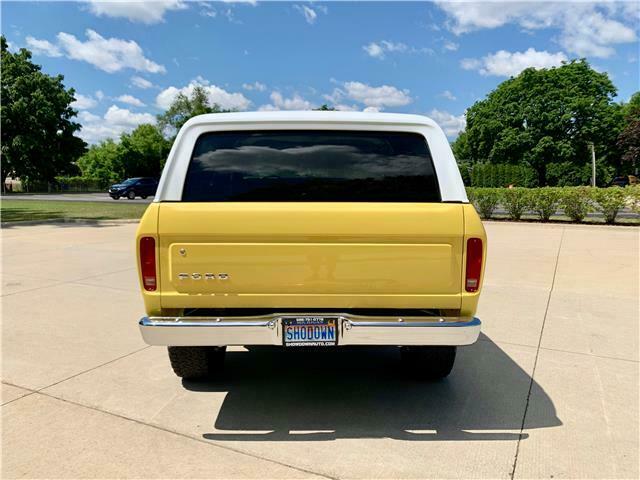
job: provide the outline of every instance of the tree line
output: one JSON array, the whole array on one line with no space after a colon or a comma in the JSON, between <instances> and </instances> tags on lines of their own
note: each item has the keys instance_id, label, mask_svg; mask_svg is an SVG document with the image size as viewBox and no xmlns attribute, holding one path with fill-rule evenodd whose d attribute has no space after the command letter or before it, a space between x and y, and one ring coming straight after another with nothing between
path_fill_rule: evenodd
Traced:
<instances>
[{"instance_id":1,"label":"tree line","mask_svg":"<svg viewBox=\"0 0 640 480\"><path fill-rule=\"evenodd\" d=\"M503 82L494 90L467 110L467 125L452 145L467 185L491 187L515 184L520 186L573 185L588 184L591 173L591 143L596 153L599 184L605 184L616 174L636 173L640 162L640 92L635 93L628 103L615 102L616 89L606 73L597 72L584 60L575 60L551 69L529 69ZM75 99L75 89L65 87L62 75L48 76L31 59L31 52L23 48L16 52L9 52L5 37L1 37L1 96L0 114L2 131L1 172L3 182L9 176L32 182L52 182L59 176L79 177L103 186L129 177L144 176L159 177L176 134L188 119L196 115L225 112L220 106L209 101L206 91L197 86L190 95L179 94L166 111L158 116L155 124L142 124L129 133L89 146L77 136L81 126L75 119L78 112L71 107ZM332 106L324 105L317 110L334 110Z\"/></svg>"},{"instance_id":2,"label":"tree line","mask_svg":"<svg viewBox=\"0 0 640 480\"><path fill-rule=\"evenodd\" d=\"M452 146L464 174L480 167L487 171L495 171L499 165L516 165L530 170L535 175L530 184L521 186L563 186L588 184L591 177L591 149L593 144L596 158L596 176L600 185L606 184L617 174L636 174L640 163L640 92L636 92L627 104L614 101L617 90L606 73L595 71L585 59L568 62L556 68L542 69L530 68L503 82L484 99L475 103L466 112L467 124ZM510 179L503 179L503 183L473 185L491 187L506 186Z\"/></svg>"}]
</instances>

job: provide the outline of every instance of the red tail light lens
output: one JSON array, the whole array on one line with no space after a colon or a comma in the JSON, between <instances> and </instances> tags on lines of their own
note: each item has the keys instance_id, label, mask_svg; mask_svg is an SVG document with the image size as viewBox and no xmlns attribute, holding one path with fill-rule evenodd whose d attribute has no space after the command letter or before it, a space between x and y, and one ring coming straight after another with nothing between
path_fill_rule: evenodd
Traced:
<instances>
[{"instance_id":1,"label":"red tail light lens","mask_svg":"<svg viewBox=\"0 0 640 480\"><path fill-rule=\"evenodd\" d=\"M483 247L482 240L478 238L470 238L467 242L466 273L465 284L466 292L477 292L480 284L482 263Z\"/></svg>"},{"instance_id":2,"label":"red tail light lens","mask_svg":"<svg viewBox=\"0 0 640 480\"><path fill-rule=\"evenodd\" d=\"M155 291L157 286L156 274L155 247L155 239L152 237L142 237L140 240L140 256L142 280L144 289L148 291Z\"/></svg>"}]
</instances>

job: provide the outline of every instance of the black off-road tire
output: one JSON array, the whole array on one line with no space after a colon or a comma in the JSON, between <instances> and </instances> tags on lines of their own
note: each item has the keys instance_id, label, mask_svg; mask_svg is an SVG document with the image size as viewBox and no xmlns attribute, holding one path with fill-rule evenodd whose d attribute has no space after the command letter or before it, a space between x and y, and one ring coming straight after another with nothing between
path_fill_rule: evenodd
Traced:
<instances>
[{"instance_id":1,"label":"black off-road tire","mask_svg":"<svg viewBox=\"0 0 640 480\"><path fill-rule=\"evenodd\" d=\"M141 195L141 198L144 199L148 198L148 196L146 195Z\"/></svg>"},{"instance_id":2,"label":"black off-road tire","mask_svg":"<svg viewBox=\"0 0 640 480\"><path fill-rule=\"evenodd\" d=\"M127 194L127 198L130 200L134 200L136 196L134 191L129 191Z\"/></svg>"},{"instance_id":3,"label":"black off-road tire","mask_svg":"<svg viewBox=\"0 0 640 480\"><path fill-rule=\"evenodd\" d=\"M120 196L119 195L115 195L110 197L114 200L119 200Z\"/></svg>"},{"instance_id":4,"label":"black off-road tire","mask_svg":"<svg viewBox=\"0 0 640 480\"><path fill-rule=\"evenodd\" d=\"M176 347L168 347L168 352L171 365L174 371L177 376L186 379L199 379L218 376L222 373L226 347L211 347L199 346L191 347L180 346Z\"/></svg>"},{"instance_id":5,"label":"black off-road tire","mask_svg":"<svg viewBox=\"0 0 640 480\"><path fill-rule=\"evenodd\" d=\"M413 378L423 380L434 381L442 379L449 375L454 365L456 354L456 346L407 346L401 348L401 359L405 368Z\"/></svg>"}]
</instances>

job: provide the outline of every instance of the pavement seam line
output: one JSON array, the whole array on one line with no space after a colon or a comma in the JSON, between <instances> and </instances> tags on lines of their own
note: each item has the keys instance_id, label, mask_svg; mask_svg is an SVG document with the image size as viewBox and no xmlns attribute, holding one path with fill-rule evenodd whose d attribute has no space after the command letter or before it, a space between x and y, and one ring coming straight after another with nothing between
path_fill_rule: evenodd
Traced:
<instances>
[{"instance_id":1,"label":"pavement seam line","mask_svg":"<svg viewBox=\"0 0 640 480\"><path fill-rule=\"evenodd\" d=\"M222 445L217 442L206 440L167 428L152 424L93 406L87 405L72 400L66 399L40 390L30 393L43 396L66 403L91 410L137 424L194 441L216 448L222 449L263 461L279 465L300 472L332 480L339 480L338 477L334 477L326 474L316 472L258 455L238 449ZM25 388L15 385L11 385L20 388ZM4 382L9 385L11 384Z\"/></svg>"},{"instance_id":2,"label":"pavement seam line","mask_svg":"<svg viewBox=\"0 0 640 480\"><path fill-rule=\"evenodd\" d=\"M26 397L35 393L42 393L42 391L49 388L79 376L115 362L122 359L147 349L151 347L147 345L147 346L128 353L98 365L77 373L65 378L46 386L42 387L38 389L34 389L26 388L22 386L13 384L4 381L1 383L19 388L30 391L30 393L21 397L15 399L4 403L0 406L3 406Z\"/></svg>"},{"instance_id":3,"label":"pavement seam line","mask_svg":"<svg viewBox=\"0 0 640 480\"><path fill-rule=\"evenodd\" d=\"M540 352L543 335L550 304L555 284L561 250L566 229L563 226L557 252L552 281L547 300L539 337L535 358L531 374L531 378L526 400L521 427L517 443L512 469L509 476L511 480L513 480L515 476L520 448L526 421L534 380Z\"/></svg>"}]
</instances>

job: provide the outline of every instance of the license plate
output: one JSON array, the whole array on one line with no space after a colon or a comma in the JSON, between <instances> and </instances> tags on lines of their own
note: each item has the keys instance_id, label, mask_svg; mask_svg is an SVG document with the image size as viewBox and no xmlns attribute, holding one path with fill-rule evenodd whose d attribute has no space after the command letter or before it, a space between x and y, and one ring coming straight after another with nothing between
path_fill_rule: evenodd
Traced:
<instances>
[{"instance_id":1,"label":"license plate","mask_svg":"<svg viewBox=\"0 0 640 480\"><path fill-rule=\"evenodd\" d=\"M335 346L337 343L337 318L333 317L286 317L282 318L283 328L284 345L288 347L321 346Z\"/></svg>"}]
</instances>

